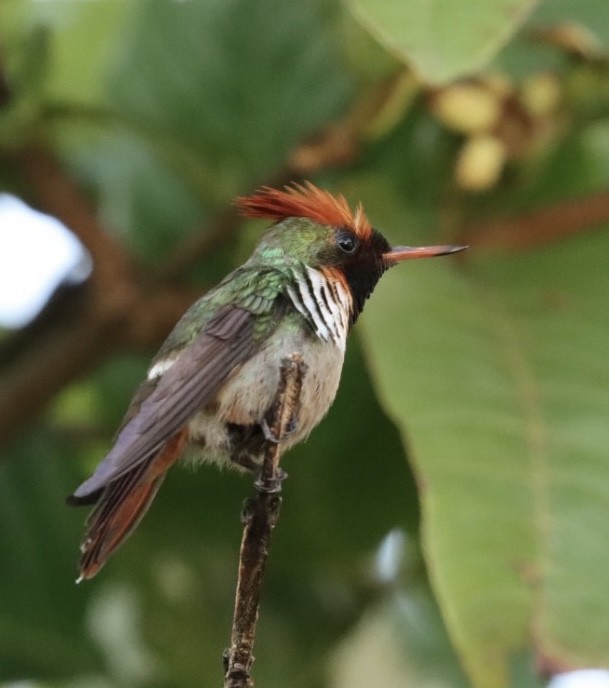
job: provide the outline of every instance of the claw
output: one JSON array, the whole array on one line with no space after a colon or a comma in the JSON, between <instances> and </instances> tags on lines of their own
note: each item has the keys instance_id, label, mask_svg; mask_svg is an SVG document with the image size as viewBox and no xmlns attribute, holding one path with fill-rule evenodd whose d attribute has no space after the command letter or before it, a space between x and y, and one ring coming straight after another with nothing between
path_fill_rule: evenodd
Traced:
<instances>
[{"instance_id":1,"label":"claw","mask_svg":"<svg viewBox=\"0 0 609 688\"><path fill-rule=\"evenodd\" d=\"M269 442L277 444L283 441L297 429L297 418L292 417L289 422L288 426L284 433L278 438L268 424L268 423L265 417L260 423L265 439Z\"/></svg>"},{"instance_id":2,"label":"claw","mask_svg":"<svg viewBox=\"0 0 609 688\"><path fill-rule=\"evenodd\" d=\"M272 443L277 444L282 440L274 435L275 434L269 426L267 420L264 418L260 424L265 438L267 441Z\"/></svg>"}]
</instances>

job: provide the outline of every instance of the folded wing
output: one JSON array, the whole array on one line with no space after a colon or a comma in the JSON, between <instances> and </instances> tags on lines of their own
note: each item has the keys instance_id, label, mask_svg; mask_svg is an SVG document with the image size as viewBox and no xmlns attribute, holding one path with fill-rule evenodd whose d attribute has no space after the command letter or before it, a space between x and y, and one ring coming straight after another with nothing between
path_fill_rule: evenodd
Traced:
<instances>
[{"instance_id":1,"label":"folded wing","mask_svg":"<svg viewBox=\"0 0 609 688\"><path fill-rule=\"evenodd\" d=\"M92 495L135 467L157 455L167 441L183 428L194 413L212 400L223 383L236 367L252 355L256 347L253 332L255 317L246 309L233 306L225 306L215 315L193 343L189 345L170 368L163 374L155 388L141 404L138 411L123 427L113 448L100 464L92 476L81 484L69 500L71 504L90 503Z\"/></svg>"}]
</instances>

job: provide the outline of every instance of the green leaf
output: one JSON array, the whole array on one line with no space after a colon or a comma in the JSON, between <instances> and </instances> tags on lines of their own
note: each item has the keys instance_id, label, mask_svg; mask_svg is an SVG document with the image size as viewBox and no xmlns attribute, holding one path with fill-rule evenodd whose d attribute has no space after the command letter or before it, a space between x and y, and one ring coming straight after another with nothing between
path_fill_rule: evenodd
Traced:
<instances>
[{"instance_id":1,"label":"green leaf","mask_svg":"<svg viewBox=\"0 0 609 688\"><path fill-rule=\"evenodd\" d=\"M245 3L238 0L208 0L203 3L170 3L153 0L144 3L125 35L124 49L116 60L110 87L112 102L132 119L174 137L199 155L209 169L208 190L224 200L274 173L294 145L341 112L351 91L351 77L344 69L331 31L334 21L321 2L294 4L273 0Z\"/></svg>"},{"instance_id":2,"label":"green leaf","mask_svg":"<svg viewBox=\"0 0 609 688\"><path fill-rule=\"evenodd\" d=\"M373 685L392 686L416 686L420 688L467 688L468 684L445 637L441 621L429 600L417 589L413 594L391 596L376 608L370 609L355 629L339 646L332 663L333 688L368 688Z\"/></svg>"},{"instance_id":3,"label":"green leaf","mask_svg":"<svg viewBox=\"0 0 609 688\"><path fill-rule=\"evenodd\" d=\"M445 0L349 0L353 13L378 40L405 62L412 65L424 81L434 83L443 83L471 73L483 67L507 42L519 27L535 4L537 0L468 0L461 2Z\"/></svg>"},{"instance_id":4,"label":"green leaf","mask_svg":"<svg viewBox=\"0 0 609 688\"><path fill-rule=\"evenodd\" d=\"M70 0L48 0L44 3L30 0L9 0L0 18L8 23L15 46L19 46L19 39L27 45L27 34L45 31L51 35L51 58L37 68L47 67L46 82L47 93L51 98L82 103L99 103L103 96L102 83L103 75L121 36L121 25L134 10L137 0L126 3L119 0L105 0L81 3Z\"/></svg>"},{"instance_id":5,"label":"green leaf","mask_svg":"<svg viewBox=\"0 0 609 688\"><path fill-rule=\"evenodd\" d=\"M605 545L609 536L609 468L605 459L609 444L607 380L609 376L609 314L604 299L609 290L609 234L606 230L528 254L467 256L460 270L454 259L399 267L383 280L365 320L365 339L377 386L387 408L408 441L421 488L424 547L431 577L451 636L476 687L508 686L510 668L529 648L549 666L594 666L608 663L609 603L602 591L609 587Z\"/></svg>"},{"instance_id":6,"label":"green leaf","mask_svg":"<svg viewBox=\"0 0 609 688\"><path fill-rule=\"evenodd\" d=\"M0 607L0 681L25 677L56 678L97 670L101 663L93 642L83 628L87 597L83 590L75 585L76 559L81 518L65 506L65 497L77 482L77 474L66 458L69 447L44 427L32 427L25 438L4 450L0 473L0 546L2 553L0 584L3 592Z\"/></svg>"}]
</instances>

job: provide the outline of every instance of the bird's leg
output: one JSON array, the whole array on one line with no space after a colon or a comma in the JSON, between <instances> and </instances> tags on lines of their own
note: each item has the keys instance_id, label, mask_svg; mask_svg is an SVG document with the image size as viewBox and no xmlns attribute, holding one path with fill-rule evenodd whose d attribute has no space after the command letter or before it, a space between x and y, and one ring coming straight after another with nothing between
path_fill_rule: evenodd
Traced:
<instances>
[{"instance_id":1,"label":"bird's leg","mask_svg":"<svg viewBox=\"0 0 609 688\"><path fill-rule=\"evenodd\" d=\"M279 467L280 443L296 429L297 425L303 379L307 371L307 367L299 353L295 353L282 360L280 371L280 381L275 399L264 418L261 424L262 431L267 441L267 447L260 473L255 484L256 489L262 493L273 494L281 491L281 484L288 474Z\"/></svg>"},{"instance_id":2,"label":"bird's leg","mask_svg":"<svg viewBox=\"0 0 609 688\"><path fill-rule=\"evenodd\" d=\"M269 425L267 420L265 417L260 424L265 440L274 444L277 444L283 441L298 428L298 419L295 413L295 415L289 419L288 426L284 430L281 436L277 437Z\"/></svg>"},{"instance_id":3,"label":"bird's leg","mask_svg":"<svg viewBox=\"0 0 609 688\"><path fill-rule=\"evenodd\" d=\"M278 391L273 403L268 410L260 424L262 431L267 442L274 444L278 444L295 431L298 425L298 414L300 406L300 394L302 386L302 380L307 370L307 366L302 359L300 354L295 353L285 358L282 362L280 380ZM292 377L298 382L290 385L287 380Z\"/></svg>"}]
</instances>

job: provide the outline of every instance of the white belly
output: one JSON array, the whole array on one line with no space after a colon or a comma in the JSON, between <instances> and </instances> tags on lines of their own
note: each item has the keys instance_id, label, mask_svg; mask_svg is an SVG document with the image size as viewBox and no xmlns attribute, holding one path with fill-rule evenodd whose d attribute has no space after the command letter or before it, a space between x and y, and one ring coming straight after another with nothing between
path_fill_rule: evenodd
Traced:
<instances>
[{"instance_id":1,"label":"white belly","mask_svg":"<svg viewBox=\"0 0 609 688\"><path fill-rule=\"evenodd\" d=\"M326 414L335 397L338 388L344 357L344 346L314 338L308 333L286 324L270 339L260 352L233 373L214 403L197 414L188 425L192 441L205 440L201 459L224 462L229 459L230 438L226 428L226 423L248 426L261 423L275 398L279 381L279 370L283 358L293 353L300 353L308 368L303 381L297 425L294 431L285 441L285 448L289 447L304 439Z\"/></svg>"}]
</instances>

